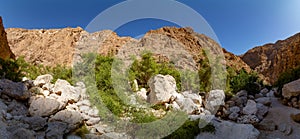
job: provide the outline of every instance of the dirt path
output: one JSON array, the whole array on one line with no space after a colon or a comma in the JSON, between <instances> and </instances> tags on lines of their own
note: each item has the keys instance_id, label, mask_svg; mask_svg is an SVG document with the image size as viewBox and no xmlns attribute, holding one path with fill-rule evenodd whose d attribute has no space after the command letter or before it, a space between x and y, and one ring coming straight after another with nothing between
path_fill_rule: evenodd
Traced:
<instances>
[{"instance_id":1,"label":"dirt path","mask_svg":"<svg viewBox=\"0 0 300 139\"><path fill-rule=\"evenodd\" d=\"M274 122L277 126L278 127L285 124L288 126L290 126L292 128L292 132L290 135L286 135L282 132L278 130L272 131L259 131L261 132L260 139L300 139L300 124L295 122L290 118L290 114L293 113L300 113L300 110L290 107L285 106L280 103L277 98L271 98L272 102L271 107L269 110L268 114L265 118L268 120L273 120Z\"/></svg>"}]
</instances>

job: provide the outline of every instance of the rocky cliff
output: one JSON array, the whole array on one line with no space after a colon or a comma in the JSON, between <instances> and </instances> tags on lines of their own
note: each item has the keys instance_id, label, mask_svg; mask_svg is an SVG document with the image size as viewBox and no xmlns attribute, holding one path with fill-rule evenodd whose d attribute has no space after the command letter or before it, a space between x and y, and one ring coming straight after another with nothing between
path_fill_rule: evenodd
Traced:
<instances>
[{"instance_id":1,"label":"rocky cliff","mask_svg":"<svg viewBox=\"0 0 300 139\"><path fill-rule=\"evenodd\" d=\"M18 29L14 28L6 30L8 35L8 40L12 50L16 55L17 57L24 56L26 61L37 64L52 65L61 64L70 66L74 57L78 51L90 51L94 52L96 51L101 54L108 55L110 54L115 55L119 53L122 57L130 58L130 55L134 55L146 49L151 51L160 58L170 59L170 54L178 56L185 57L180 49L184 49L193 59L197 63L205 58L204 57L203 51L205 47L212 49L218 48L220 51L215 51L216 56L222 53L222 49L215 41L204 35L195 33L191 28L185 28L165 27L160 29L149 31L142 39L138 40L128 37L120 37L114 32L106 30L93 33L89 33L80 28L73 28L42 30L34 30ZM224 55L226 61L223 62L237 70L243 68L250 72L250 67L246 64L238 57L231 53L230 53L223 49ZM178 63L187 68L190 64L187 58ZM160 46L163 48L158 48ZM127 55L123 53L128 53ZM160 50L164 49L164 51Z\"/></svg>"},{"instance_id":2,"label":"rocky cliff","mask_svg":"<svg viewBox=\"0 0 300 139\"><path fill-rule=\"evenodd\" d=\"M204 58L203 50L208 49L213 50L214 52L218 51L216 49L217 48L220 50L214 55L221 55L221 54L223 50L224 55L222 54L224 57L226 61L226 65L231 67L236 70L241 70L242 68L249 72L251 71L250 67L245 63L240 58L229 52L224 49L222 49L218 43L203 34L199 34L194 32L191 28L181 28L169 27L165 27L160 29L156 30L149 31L148 34L150 33L154 33L163 34L172 38L173 38L182 44L188 52L192 55L194 59L197 63Z\"/></svg>"},{"instance_id":3,"label":"rocky cliff","mask_svg":"<svg viewBox=\"0 0 300 139\"><path fill-rule=\"evenodd\" d=\"M108 54L112 52L116 51L116 48L122 46L123 43L131 39L124 37L118 37L116 33L107 30L94 33L91 34L78 27L78 28L51 29L46 30L44 29L37 29L31 30L16 28L11 28L6 30L9 44L12 50L16 55L17 57L24 56L25 60L31 63L38 64L42 64L47 66L51 66L59 64L62 65L71 66L74 56L76 48L81 49L77 46L83 44L77 44L85 42L84 46L86 47L95 45L99 48L98 51L101 54ZM96 43L93 41L102 42L100 43Z\"/></svg>"},{"instance_id":4,"label":"rocky cliff","mask_svg":"<svg viewBox=\"0 0 300 139\"><path fill-rule=\"evenodd\" d=\"M2 59L6 59L13 58L15 57L13 53L11 51L7 41L6 33L3 26L2 19L0 16L0 58Z\"/></svg>"},{"instance_id":5,"label":"rocky cliff","mask_svg":"<svg viewBox=\"0 0 300 139\"><path fill-rule=\"evenodd\" d=\"M297 34L285 40L280 40L273 44L272 43L257 47L254 48L250 50L240 57L250 66L250 67L259 73L263 74L270 83L273 84L275 83L281 73L290 69L292 69L300 65L300 33Z\"/></svg>"}]
</instances>

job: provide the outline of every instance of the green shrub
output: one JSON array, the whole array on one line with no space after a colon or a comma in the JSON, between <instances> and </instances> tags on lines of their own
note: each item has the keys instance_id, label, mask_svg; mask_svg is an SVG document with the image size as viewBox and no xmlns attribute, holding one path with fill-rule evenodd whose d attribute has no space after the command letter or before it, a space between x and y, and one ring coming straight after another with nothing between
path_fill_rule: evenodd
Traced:
<instances>
[{"instance_id":1,"label":"green shrub","mask_svg":"<svg viewBox=\"0 0 300 139\"><path fill-rule=\"evenodd\" d=\"M37 76L45 74L49 74L53 75L54 80L52 81L54 82L58 79L63 79L68 81L72 84L72 70L63 66L59 65L52 67L40 65L34 65L26 62L23 57L21 57L15 60L9 59L11 60L4 60L0 59L0 66L1 64L0 72L0 76L3 78L9 79L13 81L21 81L22 77L27 77L34 80Z\"/></svg>"},{"instance_id":2,"label":"green shrub","mask_svg":"<svg viewBox=\"0 0 300 139\"><path fill-rule=\"evenodd\" d=\"M181 127L176 130L171 134L163 138L166 139L194 139L196 135L197 136L200 132L200 129L198 125L199 124L199 120L193 121L187 120Z\"/></svg>"},{"instance_id":3,"label":"green shrub","mask_svg":"<svg viewBox=\"0 0 300 139\"><path fill-rule=\"evenodd\" d=\"M74 131L75 135L77 135L83 138L85 138L85 134L89 134L89 131L85 125L82 125L82 126Z\"/></svg>"},{"instance_id":4,"label":"green shrub","mask_svg":"<svg viewBox=\"0 0 300 139\"><path fill-rule=\"evenodd\" d=\"M297 67L293 69L287 71L280 74L277 81L275 82L274 86L277 86L279 91L281 91L282 87L283 89L284 84L286 84L290 82L294 81L300 78L300 66L298 67Z\"/></svg>"},{"instance_id":5,"label":"green shrub","mask_svg":"<svg viewBox=\"0 0 300 139\"><path fill-rule=\"evenodd\" d=\"M215 133L215 126L210 123L205 126L206 127L200 128L200 133L207 132L211 133Z\"/></svg>"},{"instance_id":6,"label":"green shrub","mask_svg":"<svg viewBox=\"0 0 300 139\"><path fill-rule=\"evenodd\" d=\"M144 111L135 111L137 112L132 112L132 118L131 122L138 123L147 123L152 122L158 119L159 118L157 118L151 113L147 113Z\"/></svg>"},{"instance_id":7,"label":"green shrub","mask_svg":"<svg viewBox=\"0 0 300 139\"><path fill-rule=\"evenodd\" d=\"M4 60L0 58L0 78L4 78L14 81L21 81L21 78L25 75L22 72L22 70L19 64L18 63L20 62L11 59L7 60Z\"/></svg>"},{"instance_id":8,"label":"green shrub","mask_svg":"<svg viewBox=\"0 0 300 139\"><path fill-rule=\"evenodd\" d=\"M153 59L152 53L145 53L142 55L142 59L140 61L136 59L134 61L131 67L128 72L129 74L129 79L132 83L134 79L136 79L139 85L139 87L145 88L149 88L147 84L148 80L153 76L157 75L158 74L166 75L170 75L174 77L176 81L177 85L177 87L180 91L181 87L181 84L180 86L181 81L180 77L180 73L179 71L175 69L174 65L173 65L169 63L157 63L154 58Z\"/></svg>"},{"instance_id":9,"label":"green shrub","mask_svg":"<svg viewBox=\"0 0 300 139\"><path fill-rule=\"evenodd\" d=\"M233 92L235 93L241 90L246 90L250 93L256 94L257 93L260 91L259 86L260 81L259 80L258 75L255 73L247 73L243 68L238 74L230 79L230 85L232 89Z\"/></svg>"}]
</instances>

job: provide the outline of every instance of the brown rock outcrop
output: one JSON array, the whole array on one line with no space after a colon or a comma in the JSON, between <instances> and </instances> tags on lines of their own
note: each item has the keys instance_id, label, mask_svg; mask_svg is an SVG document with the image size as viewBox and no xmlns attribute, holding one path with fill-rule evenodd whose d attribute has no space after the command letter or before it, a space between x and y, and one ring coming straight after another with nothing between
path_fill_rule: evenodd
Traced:
<instances>
[{"instance_id":1,"label":"brown rock outcrop","mask_svg":"<svg viewBox=\"0 0 300 139\"><path fill-rule=\"evenodd\" d=\"M3 26L2 19L0 16L0 58L2 59L6 59L4 60L11 58L13 58L14 60L15 57L11 50L10 49L10 48L7 41L6 33Z\"/></svg>"},{"instance_id":2,"label":"brown rock outcrop","mask_svg":"<svg viewBox=\"0 0 300 139\"><path fill-rule=\"evenodd\" d=\"M231 67L235 70L238 71L242 69L244 69L248 72L252 71L251 70L249 66L239 57L225 50L224 48L222 49L219 44L212 39L202 34L195 33L191 28L181 28L169 27L165 27L157 30L152 30L147 33L149 33L162 34L170 37L173 38L179 42L182 43L186 50L192 55L194 59L197 63L205 58L203 51L205 49L209 49L214 51L212 52L217 52L216 48L222 50L223 50L225 61L226 59L226 65ZM219 52L214 55L221 55L222 51L219 51Z\"/></svg>"},{"instance_id":3,"label":"brown rock outcrop","mask_svg":"<svg viewBox=\"0 0 300 139\"><path fill-rule=\"evenodd\" d=\"M7 37L12 50L16 55L17 57L24 56L24 59L29 62L35 64L42 64L47 66L51 66L59 64L62 65L71 66L74 57L75 50L78 46L78 42L86 44L79 44L86 47L93 45L102 45L97 47L100 54L106 54L114 53L117 49L119 47L128 40L131 40L126 37L118 37L116 33L106 30L94 33L88 33L79 27L77 28L51 29L38 29L30 30L17 28L13 28L7 29ZM94 40L98 41L100 43L95 43ZM85 49L84 47L80 49Z\"/></svg>"},{"instance_id":4,"label":"brown rock outcrop","mask_svg":"<svg viewBox=\"0 0 300 139\"><path fill-rule=\"evenodd\" d=\"M262 46L256 47L250 50L240 57L250 66L250 67L259 73L263 74L266 78L266 80L273 84L276 82L280 74L290 69L292 69L298 66L300 66L300 33L297 34L285 40L282 40L278 41L274 44L267 44Z\"/></svg>"},{"instance_id":5,"label":"brown rock outcrop","mask_svg":"<svg viewBox=\"0 0 300 139\"><path fill-rule=\"evenodd\" d=\"M161 53L162 49L166 49L165 53L171 53L174 55L185 55L180 50L175 48L183 47L188 54L191 55L196 63L200 63L205 57L204 50L209 49L217 56L222 55L227 61L220 61L232 67L236 70L245 69L250 72L250 67L246 64L238 57L233 54L228 52L220 47L218 43L206 36L202 34L195 33L191 28L186 28L164 27L164 28L149 31L142 39L138 40L128 37L120 37L114 32L109 30L105 30L93 33L89 33L80 28L51 29L47 30L42 29L38 30L30 30L13 28L6 30L8 35L8 40L12 50L16 55L17 57L24 56L26 61L36 64L41 64L49 66L59 64L68 66L72 65L73 58L78 59L77 54L85 52L97 52L104 55L116 55L119 51L126 52L130 52L133 56L140 52L142 48L153 50L154 55L164 60L168 60L169 57ZM182 67L191 67L188 58L177 63L183 65ZM125 57L129 57L129 55L125 55Z\"/></svg>"}]
</instances>

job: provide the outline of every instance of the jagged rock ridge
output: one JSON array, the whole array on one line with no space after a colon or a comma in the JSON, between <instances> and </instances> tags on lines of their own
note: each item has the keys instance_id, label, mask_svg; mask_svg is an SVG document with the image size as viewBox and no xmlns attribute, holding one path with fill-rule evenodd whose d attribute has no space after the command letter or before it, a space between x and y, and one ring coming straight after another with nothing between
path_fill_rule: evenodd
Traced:
<instances>
[{"instance_id":1,"label":"jagged rock ridge","mask_svg":"<svg viewBox=\"0 0 300 139\"><path fill-rule=\"evenodd\" d=\"M193 58L197 63L204 58L203 51L204 45L208 45L205 47L216 47L211 49L219 48L221 51L217 53L221 53L222 49L215 41L204 35L195 33L191 28L185 28L165 27L161 29L149 31L140 41L129 37L120 37L114 32L106 30L93 33L89 33L80 28L71 28L42 30L31 30L12 28L7 30L8 41L12 50L16 55L17 57L24 56L26 61L36 64L41 64L51 66L58 64L71 66L75 51L81 51L90 47L91 46L96 46L98 53L106 55L111 54L117 54L122 47L126 47L122 50L129 51L132 44L134 49L140 49L138 47L146 45L164 45L163 47L168 46L172 47L173 44L168 42L161 37L154 37L150 34L156 34L166 36L179 42L184 48ZM225 59L227 66L230 66L237 70L243 68L250 72L250 67L246 64L238 57L231 53L230 53L223 49ZM165 57L158 54L154 55L156 56ZM138 52L136 51L134 50L134 54ZM150 50L156 50L151 48ZM173 49L174 52L177 51Z\"/></svg>"},{"instance_id":2,"label":"jagged rock ridge","mask_svg":"<svg viewBox=\"0 0 300 139\"><path fill-rule=\"evenodd\" d=\"M250 67L259 73L263 74L270 83L273 84L275 83L281 73L290 69L292 69L300 65L300 33L297 34L285 40L280 40L273 44L272 43L261 46L256 47L250 50L240 57L250 66Z\"/></svg>"}]
</instances>

